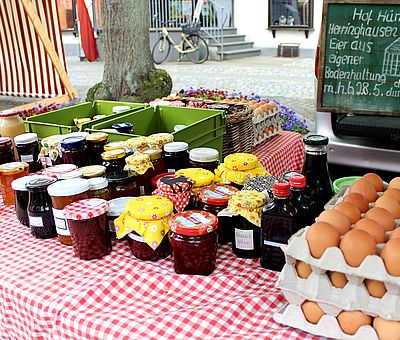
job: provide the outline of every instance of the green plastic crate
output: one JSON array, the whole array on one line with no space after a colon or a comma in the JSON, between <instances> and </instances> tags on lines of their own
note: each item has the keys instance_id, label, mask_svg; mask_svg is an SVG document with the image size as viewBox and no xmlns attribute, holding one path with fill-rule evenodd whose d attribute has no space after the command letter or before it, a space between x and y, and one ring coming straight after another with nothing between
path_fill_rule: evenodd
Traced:
<instances>
[{"instance_id":1,"label":"green plastic crate","mask_svg":"<svg viewBox=\"0 0 400 340\"><path fill-rule=\"evenodd\" d=\"M39 138L41 139L48 136L73 132L80 130L82 131L93 126L94 123L98 123L106 121L111 117L107 117L83 124L78 130L73 121L74 118L91 118L96 115L102 115L118 117L149 106L146 104L121 102L105 101L94 101L93 103L87 102L53 111L35 116L29 117L25 122L25 128L26 132L33 132L37 133ZM122 105L131 107L131 109L117 114L112 114L112 108L115 106L120 106Z\"/></svg>"},{"instance_id":2,"label":"green plastic crate","mask_svg":"<svg viewBox=\"0 0 400 340\"><path fill-rule=\"evenodd\" d=\"M104 122L97 122L90 128L84 131L92 132L110 128L114 123L121 122L129 122L133 124L133 128L135 135L144 136L148 136L155 133L164 132L172 133L174 136L174 141L184 141L188 143L190 149L201 146L215 148L222 155L223 136L225 133L225 114L223 110L217 110L185 108L170 106L159 106L155 107L150 107L117 117L113 117ZM130 134L107 132L109 136L109 141L119 141L134 137ZM174 125L185 125L186 127L178 131L174 132Z\"/></svg>"}]
</instances>

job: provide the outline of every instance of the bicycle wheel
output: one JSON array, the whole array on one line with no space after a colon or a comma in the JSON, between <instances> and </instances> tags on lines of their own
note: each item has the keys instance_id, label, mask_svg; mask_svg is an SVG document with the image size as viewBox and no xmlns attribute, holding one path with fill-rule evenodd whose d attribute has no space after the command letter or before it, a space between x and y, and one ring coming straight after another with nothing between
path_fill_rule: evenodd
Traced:
<instances>
[{"instance_id":1,"label":"bicycle wheel","mask_svg":"<svg viewBox=\"0 0 400 340\"><path fill-rule=\"evenodd\" d=\"M190 52L184 53L190 61L200 64L204 62L208 59L209 54L209 50L208 45L204 39L200 36L195 34L187 36L187 40L194 46L196 50L192 52ZM185 40L183 47L184 51L185 51L192 48L191 47Z\"/></svg>"},{"instance_id":2,"label":"bicycle wheel","mask_svg":"<svg viewBox=\"0 0 400 340\"><path fill-rule=\"evenodd\" d=\"M171 49L170 43L166 38L162 37L160 37L158 41L156 43L153 48L152 53L153 60L155 64L160 64L164 62L167 58L170 52L170 47Z\"/></svg>"}]
</instances>

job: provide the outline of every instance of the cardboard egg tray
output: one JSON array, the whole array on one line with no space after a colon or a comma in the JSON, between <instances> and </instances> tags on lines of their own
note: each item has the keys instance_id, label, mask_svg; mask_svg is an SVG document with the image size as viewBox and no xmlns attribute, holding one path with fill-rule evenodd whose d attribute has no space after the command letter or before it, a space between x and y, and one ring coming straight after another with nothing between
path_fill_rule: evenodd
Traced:
<instances>
[{"instance_id":1,"label":"cardboard egg tray","mask_svg":"<svg viewBox=\"0 0 400 340\"><path fill-rule=\"evenodd\" d=\"M313 271L307 279L300 278L297 274L293 260L285 265L278 279L276 286L281 289L287 301L291 304L300 306L306 300L312 300L317 301L321 308L326 313L330 315L336 316L343 310L359 310L371 316L380 316L384 319L398 321L400 320L400 287L396 285L386 284L387 293L381 298L376 298L371 296L363 282L363 278L349 275L347 278L348 282L344 288L337 288L333 286L326 272L322 272L317 269L317 273Z\"/></svg>"},{"instance_id":2,"label":"cardboard egg tray","mask_svg":"<svg viewBox=\"0 0 400 340\"><path fill-rule=\"evenodd\" d=\"M280 108L276 107L272 110L270 110L266 112L265 111L263 115L253 115L252 120L254 125L262 122L268 118L275 117L275 116L277 117L280 111Z\"/></svg>"},{"instance_id":3,"label":"cardboard egg tray","mask_svg":"<svg viewBox=\"0 0 400 340\"><path fill-rule=\"evenodd\" d=\"M372 326L363 326L358 329L357 333L353 335L349 335L343 332L335 316L327 314L323 316L317 324L312 324L306 320L300 306L291 304L287 304L274 314L274 320L279 323L292 327L300 329L309 333L330 338L349 340L378 340L378 336Z\"/></svg>"},{"instance_id":4,"label":"cardboard egg tray","mask_svg":"<svg viewBox=\"0 0 400 340\"><path fill-rule=\"evenodd\" d=\"M256 130L255 136L254 145L257 145L263 142L267 139L278 134L282 131L280 124L280 121L278 116L275 116L267 118L259 123L254 124L255 132ZM273 128L273 131L270 131L269 128L272 124Z\"/></svg>"}]
</instances>

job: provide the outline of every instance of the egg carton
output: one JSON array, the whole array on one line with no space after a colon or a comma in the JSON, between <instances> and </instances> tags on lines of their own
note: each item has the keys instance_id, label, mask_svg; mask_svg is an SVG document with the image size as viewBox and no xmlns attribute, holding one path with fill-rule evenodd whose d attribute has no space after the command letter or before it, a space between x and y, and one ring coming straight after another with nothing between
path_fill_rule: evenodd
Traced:
<instances>
[{"instance_id":1,"label":"egg carton","mask_svg":"<svg viewBox=\"0 0 400 340\"><path fill-rule=\"evenodd\" d=\"M363 283L363 279L357 276L347 275L348 283L342 288L337 288L333 286L326 272L321 271L312 267L313 271L307 279L300 278L297 274L294 263L296 261L292 261L284 266L277 282L276 286L282 290L283 294L289 303L295 305L300 305L306 300L312 300L317 301L321 308L327 314L336 316L343 310L359 310L374 317L379 316L387 320L400 321L400 287L396 285L390 284L385 285L387 290L386 294L381 298L372 297Z\"/></svg>"},{"instance_id":2,"label":"egg carton","mask_svg":"<svg viewBox=\"0 0 400 340\"><path fill-rule=\"evenodd\" d=\"M264 112L264 114L262 115L253 115L252 119L253 123L253 124L257 124L271 117L278 116L278 115L280 112L280 108L276 107L274 109Z\"/></svg>"},{"instance_id":3,"label":"egg carton","mask_svg":"<svg viewBox=\"0 0 400 340\"><path fill-rule=\"evenodd\" d=\"M276 322L284 325L296 328L315 335L334 339L353 340L378 340L377 334L372 326L363 326L359 328L356 334L352 335L347 334L342 331L336 318L332 315L324 315L317 324L312 324L306 320L300 306L290 304L286 304L276 313L275 313L273 317Z\"/></svg>"},{"instance_id":4,"label":"egg carton","mask_svg":"<svg viewBox=\"0 0 400 340\"><path fill-rule=\"evenodd\" d=\"M364 279L366 278L383 282L386 284L391 284L400 286L400 276L398 277L390 275L386 270L384 263L380 256L376 255L368 255L358 267L349 266L346 262L342 252L338 247L331 247L326 250L320 259L315 258L311 255L305 235L310 227L301 229L289 239L288 245L281 246L285 254L287 263L292 263L296 260L299 260L311 265L316 273L322 273L327 270L341 272L348 276L356 276ZM384 244L378 244L377 249L378 254L379 254ZM396 225L399 226L399 220L396 220Z\"/></svg>"},{"instance_id":5,"label":"egg carton","mask_svg":"<svg viewBox=\"0 0 400 340\"><path fill-rule=\"evenodd\" d=\"M256 133L254 144L254 146L258 145L264 142L268 139L274 136L279 134L282 130L279 126L279 128L277 131L275 128L274 132L264 133L265 132L257 134Z\"/></svg>"}]
</instances>

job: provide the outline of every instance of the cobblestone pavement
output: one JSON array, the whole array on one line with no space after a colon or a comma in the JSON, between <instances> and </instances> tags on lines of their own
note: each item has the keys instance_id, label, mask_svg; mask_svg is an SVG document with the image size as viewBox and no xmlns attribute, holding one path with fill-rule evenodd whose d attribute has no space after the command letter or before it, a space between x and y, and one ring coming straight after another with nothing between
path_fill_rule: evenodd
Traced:
<instances>
[{"instance_id":1,"label":"cobblestone pavement","mask_svg":"<svg viewBox=\"0 0 400 340\"><path fill-rule=\"evenodd\" d=\"M228 91L236 91L248 95L257 94L264 98L275 99L297 112L307 120L311 129L314 129L314 114L315 110L314 97L314 60L310 58L281 58L269 56L261 56L221 62L211 61L198 65L187 62L171 62L160 65L159 67L166 69L173 79L173 94L183 88L200 87L224 89ZM103 70L103 62L82 62L77 58L67 58L68 72L72 81L80 96L85 97L87 90L94 84L101 81ZM12 106L18 105L18 100L11 100L6 97L0 97L0 109Z\"/></svg>"}]
</instances>

